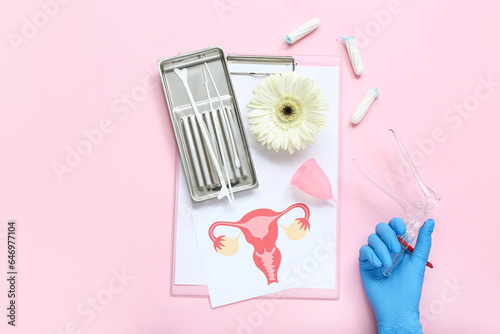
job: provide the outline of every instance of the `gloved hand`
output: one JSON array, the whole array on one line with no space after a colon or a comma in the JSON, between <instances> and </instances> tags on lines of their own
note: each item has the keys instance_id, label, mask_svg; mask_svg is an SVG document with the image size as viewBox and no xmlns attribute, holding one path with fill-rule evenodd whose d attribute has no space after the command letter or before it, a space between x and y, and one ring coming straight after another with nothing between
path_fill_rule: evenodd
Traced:
<instances>
[{"instance_id":1,"label":"gloved hand","mask_svg":"<svg viewBox=\"0 0 500 334\"><path fill-rule=\"evenodd\" d=\"M361 247L359 253L359 265L361 277L366 294L374 310L377 321L377 327L378 333L422 333L419 317L419 305L426 266L431 246L431 236L435 223L432 219L427 220L420 230L413 254L407 252L393 270L391 275L387 277L381 273L381 265L389 267L392 265L391 253L397 253L402 249L396 235L403 235L406 231L402 218L392 218L389 224L381 223L376 226L376 233L369 235L368 244Z\"/></svg>"}]
</instances>

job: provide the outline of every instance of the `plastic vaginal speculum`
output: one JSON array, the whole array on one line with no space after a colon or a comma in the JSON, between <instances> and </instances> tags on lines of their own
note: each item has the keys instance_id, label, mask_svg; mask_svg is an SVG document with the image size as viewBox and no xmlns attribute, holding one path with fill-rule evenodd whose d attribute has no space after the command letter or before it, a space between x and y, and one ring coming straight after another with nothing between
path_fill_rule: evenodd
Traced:
<instances>
[{"instance_id":1,"label":"plastic vaginal speculum","mask_svg":"<svg viewBox=\"0 0 500 334\"><path fill-rule=\"evenodd\" d=\"M420 229L429 216L437 206L441 198L433 191L423 183L405 148L398 135L391 128L389 131L389 138L397 156L403 171L398 183L391 187L362 164L354 158L353 163L360 172L363 175L397 202L401 207L404 212L404 220L406 227L406 233L400 237L406 244L399 253L393 255L392 267L383 267L382 272L385 276L389 276L394 268L401 259L408 247L413 245Z\"/></svg>"},{"instance_id":2,"label":"plastic vaginal speculum","mask_svg":"<svg viewBox=\"0 0 500 334\"><path fill-rule=\"evenodd\" d=\"M266 277L268 285L272 283L278 283L278 271L281 261L281 252L276 246L276 242L280 226L284 229L288 238L295 241L303 238L310 229L309 219L310 213L309 209L306 204L296 203L281 212L276 212L269 209L257 209L250 212L243 216L240 221L236 222L219 221L212 224L209 229L209 237L213 241L215 250L222 255L230 256L235 254L238 250L238 239L242 233L247 241L254 247L253 260L258 269L263 272ZM304 212L304 217L295 219L288 227L278 224L278 220L287 213L296 208L301 208ZM216 237L213 231L219 226L229 226L238 228L242 232L235 238L229 238L224 235Z\"/></svg>"}]
</instances>

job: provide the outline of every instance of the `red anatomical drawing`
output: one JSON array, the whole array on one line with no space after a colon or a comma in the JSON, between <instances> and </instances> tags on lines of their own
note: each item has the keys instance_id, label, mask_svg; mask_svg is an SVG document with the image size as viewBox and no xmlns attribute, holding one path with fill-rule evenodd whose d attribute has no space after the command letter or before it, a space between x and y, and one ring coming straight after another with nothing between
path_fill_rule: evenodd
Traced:
<instances>
[{"instance_id":1,"label":"red anatomical drawing","mask_svg":"<svg viewBox=\"0 0 500 334\"><path fill-rule=\"evenodd\" d=\"M223 255L230 256L235 254L238 250L238 240L241 234L235 239L228 238L224 235L216 237L214 233L215 228L219 226L229 226L239 228L247 241L254 247L253 259L257 268L263 272L269 285L274 282L278 283L277 274L281 261L281 252L276 246L276 242L278 235L278 225L284 229L288 238L292 240L299 240L303 238L310 229L309 219L310 213L309 208L304 204L298 203L292 205L282 212L278 212L268 209L257 209L250 212L243 216L239 222L233 222L219 221L212 224L209 229L209 237L214 243L214 247L217 252ZM301 208L305 214L305 218L297 218L293 223L286 227L278 223L278 219L294 208Z\"/></svg>"}]
</instances>

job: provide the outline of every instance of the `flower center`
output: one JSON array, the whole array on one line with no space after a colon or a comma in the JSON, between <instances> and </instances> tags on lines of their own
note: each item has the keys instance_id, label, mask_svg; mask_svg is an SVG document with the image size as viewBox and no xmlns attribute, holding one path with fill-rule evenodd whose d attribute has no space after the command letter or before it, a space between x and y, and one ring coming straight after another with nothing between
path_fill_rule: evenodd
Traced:
<instances>
[{"instance_id":1,"label":"flower center","mask_svg":"<svg viewBox=\"0 0 500 334\"><path fill-rule=\"evenodd\" d=\"M282 109L282 113L286 116L287 116L293 113L293 111L294 111L292 107L288 105L287 105Z\"/></svg>"},{"instance_id":2,"label":"flower center","mask_svg":"<svg viewBox=\"0 0 500 334\"><path fill-rule=\"evenodd\" d=\"M283 97L283 98L278 104L276 108L277 114L278 117L280 121L287 123L294 122L292 121L296 120L300 112L300 109L296 102L291 99L288 97Z\"/></svg>"}]
</instances>

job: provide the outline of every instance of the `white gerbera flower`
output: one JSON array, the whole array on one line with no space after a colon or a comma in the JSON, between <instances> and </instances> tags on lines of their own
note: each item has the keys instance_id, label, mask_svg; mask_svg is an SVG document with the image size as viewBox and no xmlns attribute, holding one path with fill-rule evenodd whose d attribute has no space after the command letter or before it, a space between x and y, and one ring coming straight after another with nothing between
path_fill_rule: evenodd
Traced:
<instances>
[{"instance_id":1,"label":"white gerbera flower","mask_svg":"<svg viewBox=\"0 0 500 334\"><path fill-rule=\"evenodd\" d=\"M268 149L274 149L277 153L280 148L293 154L295 150L306 149L307 142L314 143L315 141L313 134L319 134L321 129L326 129L326 115L322 113L330 108L324 99L325 95L318 85L304 76L299 76L296 72L292 71L281 74L273 74L266 78L263 85L258 85L253 91L255 96L246 106L252 110L248 113L248 118L251 132L262 145L267 144Z\"/></svg>"}]
</instances>

